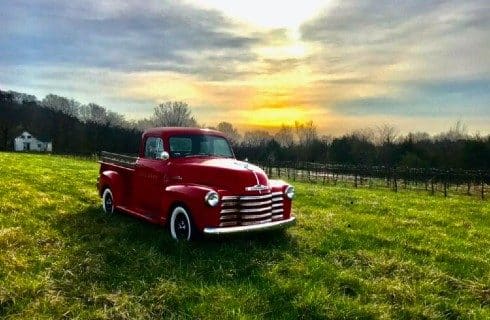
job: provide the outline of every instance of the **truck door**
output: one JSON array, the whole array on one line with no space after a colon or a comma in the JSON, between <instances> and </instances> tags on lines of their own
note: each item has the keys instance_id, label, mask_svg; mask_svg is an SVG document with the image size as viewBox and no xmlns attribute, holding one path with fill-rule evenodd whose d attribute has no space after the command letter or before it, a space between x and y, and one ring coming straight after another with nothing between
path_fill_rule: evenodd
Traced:
<instances>
[{"instance_id":1,"label":"truck door","mask_svg":"<svg viewBox=\"0 0 490 320\"><path fill-rule=\"evenodd\" d=\"M165 176L167 169L167 161L159 159L159 155L164 151L162 138L149 136L144 142L144 155L138 159L136 163L133 198L133 206L136 210L150 218L155 218L161 214L161 208L165 185Z\"/></svg>"}]
</instances>

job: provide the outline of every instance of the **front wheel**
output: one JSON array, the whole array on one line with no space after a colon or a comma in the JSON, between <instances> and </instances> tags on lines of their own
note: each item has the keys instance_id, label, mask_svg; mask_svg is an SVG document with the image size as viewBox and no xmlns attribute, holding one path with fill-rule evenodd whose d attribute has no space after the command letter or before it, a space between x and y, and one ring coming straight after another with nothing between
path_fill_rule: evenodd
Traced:
<instances>
[{"instance_id":1,"label":"front wheel","mask_svg":"<svg viewBox=\"0 0 490 320\"><path fill-rule=\"evenodd\" d=\"M189 241L192 239L194 231L193 229L192 222L190 216L186 210L182 206L178 206L173 209L171 214L170 225L170 231L172 238L178 241Z\"/></svg>"},{"instance_id":2,"label":"front wheel","mask_svg":"<svg viewBox=\"0 0 490 320\"><path fill-rule=\"evenodd\" d=\"M111 188L106 188L103 193L102 198L102 206L105 213L112 214L114 211L114 204L113 195L110 189Z\"/></svg>"}]
</instances>

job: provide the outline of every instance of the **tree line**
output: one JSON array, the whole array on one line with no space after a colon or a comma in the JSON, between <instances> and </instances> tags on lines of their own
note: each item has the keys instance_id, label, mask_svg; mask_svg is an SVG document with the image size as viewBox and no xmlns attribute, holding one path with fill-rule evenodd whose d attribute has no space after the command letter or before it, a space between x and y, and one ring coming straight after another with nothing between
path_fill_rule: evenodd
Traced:
<instances>
[{"instance_id":1,"label":"tree line","mask_svg":"<svg viewBox=\"0 0 490 320\"><path fill-rule=\"evenodd\" d=\"M297 122L292 125L283 125L274 133L262 130L247 131L242 136L230 122L221 122L213 128L226 133L233 145L237 158L261 163L306 162L370 166L422 168L455 168L485 170L490 169L490 135L470 135L465 125L460 120L445 132L432 136L423 132L412 132L405 135L399 134L395 127L387 124L355 131L336 137L321 135L312 121L303 123ZM97 153L103 150L133 154L137 152L141 133L147 128L161 126L176 126L195 127L199 125L186 102L176 101L163 102L155 107L152 115L147 118L129 121L121 115L95 103L83 104L71 99L53 94L49 94L39 101L35 96L17 92L0 90L0 150L12 150L14 138L24 130L31 132L34 136L47 137L53 141L54 151L58 153L85 154Z\"/></svg>"}]
</instances>

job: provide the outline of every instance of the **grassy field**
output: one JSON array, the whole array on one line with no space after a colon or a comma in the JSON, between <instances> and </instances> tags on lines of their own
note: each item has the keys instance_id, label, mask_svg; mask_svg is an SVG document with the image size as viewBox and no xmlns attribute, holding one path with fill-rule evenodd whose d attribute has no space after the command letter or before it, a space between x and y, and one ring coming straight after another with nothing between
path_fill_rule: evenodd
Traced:
<instances>
[{"instance_id":1,"label":"grassy field","mask_svg":"<svg viewBox=\"0 0 490 320\"><path fill-rule=\"evenodd\" d=\"M432 197L412 191L395 193L387 190L358 189L297 183L297 196L294 207L299 223L285 232L199 241L190 244L174 243L165 229L124 215L107 216L101 211L95 187L98 165L94 162L66 157L0 153L0 319L139 319L171 318L290 319L391 319L490 319L490 202L464 196Z\"/></svg>"}]
</instances>

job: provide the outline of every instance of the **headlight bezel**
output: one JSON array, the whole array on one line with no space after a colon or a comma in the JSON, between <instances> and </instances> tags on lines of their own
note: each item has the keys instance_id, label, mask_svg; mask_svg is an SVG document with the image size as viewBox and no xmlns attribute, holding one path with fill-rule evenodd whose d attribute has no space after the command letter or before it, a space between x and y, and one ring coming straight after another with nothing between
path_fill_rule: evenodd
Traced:
<instances>
[{"instance_id":1,"label":"headlight bezel","mask_svg":"<svg viewBox=\"0 0 490 320\"><path fill-rule=\"evenodd\" d=\"M205 203L209 206L211 207L215 207L219 204L220 200L219 194L216 191L212 190L208 192L207 192L204 198Z\"/></svg>"},{"instance_id":2,"label":"headlight bezel","mask_svg":"<svg viewBox=\"0 0 490 320\"><path fill-rule=\"evenodd\" d=\"M291 200L294 198L295 194L295 190L294 186L289 185L284 189L284 193L287 198Z\"/></svg>"}]
</instances>

